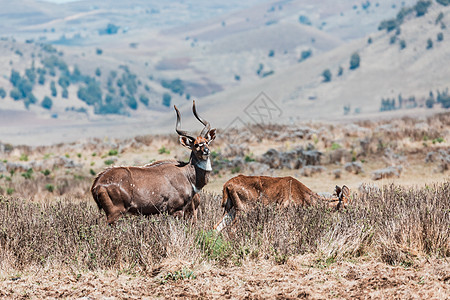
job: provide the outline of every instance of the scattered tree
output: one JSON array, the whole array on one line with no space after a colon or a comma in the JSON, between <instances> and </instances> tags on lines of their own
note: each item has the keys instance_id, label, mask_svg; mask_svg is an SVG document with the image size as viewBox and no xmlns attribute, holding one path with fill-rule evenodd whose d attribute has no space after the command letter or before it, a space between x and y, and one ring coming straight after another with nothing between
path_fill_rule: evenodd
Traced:
<instances>
[{"instance_id":1,"label":"scattered tree","mask_svg":"<svg viewBox=\"0 0 450 300\"><path fill-rule=\"evenodd\" d=\"M420 0L415 4L414 8L416 12L417 17L418 17L422 16L426 14L430 5L431 5L431 1Z\"/></svg>"},{"instance_id":2,"label":"scattered tree","mask_svg":"<svg viewBox=\"0 0 450 300\"><path fill-rule=\"evenodd\" d=\"M63 98L67 99L68 97L68 91L66 87L64 87L62 93L62 98Z\"/></svg>"},{"instance_id":3,"label":"scattered tree","mask_svg":"<svg viewBox=\"0 0 450 300\"><path fill-rule=\"evenodd\" d=\"M391 36L390 39L390 44L395 44L396 40L396 36Z\"/></svg>"},{"instance_id":4,"label":"scattered tree","mask_svg":"<svg viewBox=\"0 0 450 300\"><path fill-rule=\"evenodd\" d=\"M433 43L431 39L429 38L427 41L427 45L426 49L431 49L433 47Z\"/></svg>"},{"instance_id":5,"label":"scattered tree","mask_svg":"<svg viewBox=\"0 0 450 300\"><path fill-rule=\"evenodd\" d=\"M437 41L439 41L439 42L443 40L443 33L441 32L440 31L437 35Z\"/></svg>"},{"instance_id":6,"label":"scattered tree","mask_svg":"<svg viewBox=\"0 0 450 300\"><path fill-rule=\"evenodd\" d=\"M57 95L57 93L55 81L52 81L50 85L51 93L52 97L56 97Z\"/></svg>"},{"instance_id":7,"label":"scattered tree","mask_svg":"<svg viewBox=\"0 0 450 300\"><path fill-rule=\"evenodd\" d=\"M311 57L312 53L312 50L310 49L306 50L305 50L301 52L301 56L299 60L300 62L305 60L310 57Z\"/></svg>"},{"instance_id":8,"label":"scattered tree","mask_svg":"<svg viewBox=\"0 0 450 300\"><path fill-rule=\"evenodd\" d=\"M149 98L146 95L142 94L139 97L139 101L145 105L146 106L148 106L149 102Z\"/></svg>"},{"instance_id":9,"label":"scattered tree","mask_svg":"<svg viewBox=\"0 0 450 300\"><path fill-rule=\"evenodd\" d=\"M350 60L350 69L352 70L357 69L360 65L360 57L358 53L353 53Z\"/></svg>"},{"instance_id":10,"label":"scattered tree","mask_svg":"<svg viewBox=\"0 0 450 300\"><path fill-rule=\"evenodd\" d=\"M41 101L41 106L46 109L50 110L52 107L53 103L51 99L49 98L51 97L45 96L42 102Z\"/></svg>"},{"instance_id":11,"label":"scattered tree","mask_svg":"<svg viewBox=\"0 0 450 300\"><path fill-rule=\"evenodd\" d=\"M324 77L323 81L326 82L330 82L332 77L331 71L328 69L327 69L323 71L322 76Z\"/></svg>"},{"instance_id":12,"label":"scattered tree","mask_svg":"<svg viewBox=\"0 0 450 300\"><path fill-rule=\"evenodd\" d=\"M126 98L126 103L131 109L136 110L138 106L138 104L134 96L128 95L127 100Z\"/></svg>"}]
</instances>

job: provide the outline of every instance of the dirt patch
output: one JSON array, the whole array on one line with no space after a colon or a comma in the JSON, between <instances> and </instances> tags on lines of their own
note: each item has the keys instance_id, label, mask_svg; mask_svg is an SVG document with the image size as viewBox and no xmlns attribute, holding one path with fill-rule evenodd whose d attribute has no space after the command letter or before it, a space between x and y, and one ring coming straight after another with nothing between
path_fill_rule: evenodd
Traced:
<instances>
[{"instance_id":1,"label":"dirt patch","mask_svg":"<svg viewBox=\"0 0 450 300\"><path fill-rule=\"evenodd\" d=\"M81 273L53 270L30 272L24 275L16 275L6 276L0 283L0 297L7 299L20 299L24 298L39 299L47 298L120 299L184 298L233 299L249 298L254 299L325 299L336 298L377 299L447 299L450 294L450 265L447 260L419 261L411 267L392 266L373 261L338 262L322 269L311 256L300 257L289 259L285 265L275 265L266 261L253 262L249 261L238 267L221 267L204 264L193 267L190 278L178 278L168 275L177 273L164 266L146 276L133 276L110 271Z\"/></svg>"}]
</instances>

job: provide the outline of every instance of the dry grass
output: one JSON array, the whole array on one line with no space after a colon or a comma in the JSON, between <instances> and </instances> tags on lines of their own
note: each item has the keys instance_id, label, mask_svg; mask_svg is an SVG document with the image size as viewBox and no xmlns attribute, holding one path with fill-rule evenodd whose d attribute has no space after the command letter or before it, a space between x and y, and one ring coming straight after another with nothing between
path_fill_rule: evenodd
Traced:
<instances>
[{"instance_id":1,"label":"dry grass","mask_svg":"<svg viewBox=\"0 0 450 300\"><path fill-rule=\"evenodd\" d=\"M368 256L388 264L412 266L416 257L450 257L450 205L448 198L450 191L450 182L438 185L413 189L406 189L395 185L388 186L378 193L355 195L354 205L346 211L335 213L324 207L291 207L283 210L270 206L259 206L241 218L235 227L228 230L221 236L210 230L220 216L218 195L203 194L198 223L191 227L188 222L163 215L148 217L125 217L115 227L108 227L91 202L67 200L51 201L38 204L15 198L1 198L0 209L0 256L3 274L24 270L33 266L61 269L90 270L115 270L121 272L144 274L152 273L162 262L167 260L184 261L188 265L196 265L205 262L220 266L242 265L246 261L270 261L276 264L283 264L296 255L313 254L317 259L317 264L325 266L344 259Z\"/></svg>"}]
</instances>

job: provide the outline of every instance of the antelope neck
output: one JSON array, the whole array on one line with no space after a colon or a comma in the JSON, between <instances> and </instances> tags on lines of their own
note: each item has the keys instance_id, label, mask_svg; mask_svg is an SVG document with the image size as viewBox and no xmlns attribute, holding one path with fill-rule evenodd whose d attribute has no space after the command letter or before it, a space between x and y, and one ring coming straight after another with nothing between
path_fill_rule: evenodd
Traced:
<instances>
[{"instance_id":1,"label":"antelope neck","mask_svg":"<svg viewBox=\"0 0 450 300\"><path fill-rule=\"evenodd\" d=\"M212 169L211 167L211 163L209 158L205 161L197 159L195 155L191 153L191 156L190 163L195 171L195 173L190 176L189 177L193 190L195 194L201 191L202 188L207 184L208 180L209 173Z\"/></svg>"}]
</instances>

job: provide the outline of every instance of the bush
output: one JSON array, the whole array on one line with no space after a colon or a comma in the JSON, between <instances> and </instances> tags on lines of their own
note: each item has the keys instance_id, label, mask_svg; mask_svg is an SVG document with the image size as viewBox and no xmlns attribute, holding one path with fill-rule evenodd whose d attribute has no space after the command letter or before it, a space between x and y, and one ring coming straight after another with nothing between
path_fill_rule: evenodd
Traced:
<instances>
[{"instance_id":1,"label":"bush","mask_svg":"<svg viewBox=\"0 0 450 300\"><path fill-rule=\"evenodd\" d=\"M116 149L111 149L108 153L109 156L114 156L118 155L118 150Z\"/></svg>"},{"instance_id":2,"label":"bush","mask_svg":"<svg viewBox=\"0 0 450 300\"><path fill-rule=\"evenodd\" d=\"M406 44L405 40L401 39L403 40L400 40L399 45L401 50L405 49L406 48Z\"/></svg>"},{"instance_id":3,"label":"bush","mask_svg":"<svg viewBox=\"0 0 450 300\"><path fill-rule=\"evenodd\" d=\"M337 76L342 76L344 69L343 70L342 66L339 66Z\"/></svg>"},{"instance_id":4,"label":"bush","mask_svg":"<svg viewBox=\"0 0 450 300\"><path fill-rule=\"evenodd\" d=\"M439 41L439 42L443 40L443 33L441 32L440 31L437 35L437 41Z\"/></svg>"},{"instance_id":5,"label":"bush","mask_svg":"<svg viewBox=\"0 0 450 300\"><path fill-rule=\"evenodd\" d=\"M326 82L327 82L331 81L332 75L330 70L328 69L327 69L322 72L322 76L324 77L323 81Z\"/></svg>"},{"instance_id":6,"label":"bush","mask_svg":"<svg viewBox=\"0 0 450 300\"><path fill-rule=\"evenodd\" d=\"M51 99L49 98L51 97L45 96L42 102L41 101L41 106L46 109L50 110L52 107L53 103Z\"/></svg>"},{"instance_id":7,"label":"bush","mask_svg":"<svg viewBox=\"0 0 450 300\"><path fill-rule=\"evenodd\" d=\"M274 50L270 50L268 56L269 57L273 57L275 54Z\"/></svg>"},{"instance_id":8,"label":"bush","mask_svg":"<svg viewBox=\"0 0 450 300\"><path fill-rule=\"evenodd\" d=\"M98 48L96 50L96 54L98 55L102 55L103 51L102 49Z\"/></svg>"},{"instance_id":9,"label":"bush","mask_svg":"<svg viewBox=\"0 0 450 300\"><path fill-rule=\"evenodd\" d=\"M446 6L450 5L450 0L437 0L435 1L444 6Z\"/></svg>"},{"instance_id":10,"label":"bush","mask_svg":"<svg viewBox=\"0 0 450 300\"><path fill-rule=\"evenodd\" d=\"M360 57L358 53L353 53L350 60L350 68L351 70L356 69L360 66Z\"/></svg>"},{"instance_id":11,"label":"bush","mask_svg":"<svg viewBox=\"0 0 450 300\"><path fill-rule=\"evenodd\" d=\"M46 184L45 189L51 193L55 190L54 186L51 184Z\"/></svg>"},{"instance_id":12,"label":"bush","mask_svg":"<svg viewBox=\"0 0 450 300\"><path fill-rule=\"evenodd\" d=\"M95 73L96 76L100 77L101 76L101 72L100 68L96 68Z\"/></svg>"},{"instance_id":13,"label":"bush","mask_svg":"<svg viewBox=\"0 0 450 300\"><path fill-rule=\"evenodd\" d=\"M0 98L4 99L6 96L6 92L4 88L2 86L0 89Z\"/></svg>"}]
</instances>

